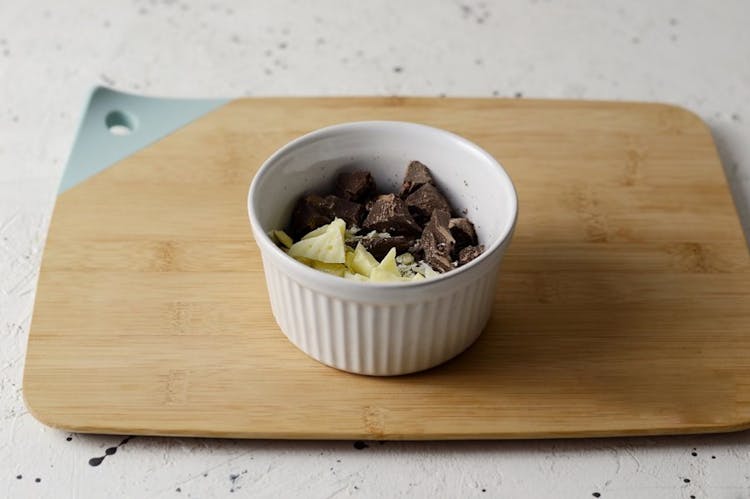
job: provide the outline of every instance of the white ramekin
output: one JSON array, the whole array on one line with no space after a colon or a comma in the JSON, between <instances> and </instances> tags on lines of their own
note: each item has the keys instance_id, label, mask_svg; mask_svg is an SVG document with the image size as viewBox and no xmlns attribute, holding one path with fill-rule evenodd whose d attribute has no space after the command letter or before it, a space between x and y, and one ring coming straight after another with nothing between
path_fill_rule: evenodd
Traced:
<instances>
[{"instance_id":1,"label":"white ramekin","mask_svg":"<svg viewBox=\"0 0 750 499\"><path fill-rule=\"evenodd\" d=\"M248 211L255 239L260 249L273 313L281 329L293 344L318 361L341 370L368 375L398 375L429 369L459 354L475 341L488 321L494 299L500 261L511 238L517 215L517 198L511 179L494 158L476 145L450 132L414 123L375 121L340 124L314 131L287 144L265 161L251 184L248 199ZM329 192L336 174L345 169L366 169L371 171L380 191L395 191L399 187L407 165L412 160L419 160L430 168L438 184L456 209L474 222L480 242L487 248L482 255L465 266L436 278L414 283L371 284L342 279L310 268L289 257L272 242L266 232L287 226L294 202L303 192Z\"/></svg>"}]
</instances>

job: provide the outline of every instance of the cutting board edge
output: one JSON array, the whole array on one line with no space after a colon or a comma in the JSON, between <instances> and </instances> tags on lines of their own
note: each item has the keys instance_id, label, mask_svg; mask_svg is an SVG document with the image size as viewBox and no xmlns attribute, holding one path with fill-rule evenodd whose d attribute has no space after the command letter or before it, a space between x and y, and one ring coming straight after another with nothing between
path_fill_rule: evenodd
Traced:
<instances>
[{"instance_id":1,"label":"cutting board edge","mask_svg":"<svg viewBox=\"0 0 750 499\"><path fill-rule=\"evenodd\" d=\"M33 417L46 426L62 431L85 434L130 435L161 437L218 438L256 440L268 439L275 440L374 440L397 441L438 441L487 440L528 440L635 437L733 433L750 430L750 417L736 422L711 425L688 426L681 428L670 426L653 428L551 431L530 432L516 431L450 432L399 433L395 432L374 433L365 431L360 432L310 431L289 432L285 431L218 431L210 429L188 429L169 431L147 427L127 426L107 426L77 425L46 418L46 415L35 410L24 393L24 401L29 412Z\"/></svg>"}]
</instances>

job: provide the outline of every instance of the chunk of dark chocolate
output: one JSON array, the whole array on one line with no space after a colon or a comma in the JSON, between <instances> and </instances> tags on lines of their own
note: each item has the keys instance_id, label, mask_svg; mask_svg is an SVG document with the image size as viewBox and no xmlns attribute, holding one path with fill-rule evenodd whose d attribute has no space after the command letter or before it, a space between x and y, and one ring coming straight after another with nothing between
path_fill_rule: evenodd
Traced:
<instances>
[{"instance_id":1,"label":"chunk of dark chocolate","mask_svg":"<svg viewBox=\"0 0 750 499\"><path fill-rule=\"evenodd\" d=\"M321 226L329 223L333 220L333 216L330 211L329 204L322 197L315 194L309 194L299 198L293 210L290 228L291 235L296 239Z\"/></svg>"},{"instance_id":2,"label":"chunk of dark chocolate","mask_svg":"<svg viewBox=\"0 0 750 499\"><path fill-rule=\"evenodd\" d=\"M465 218L452 218L449 223L449 228L456 242L454 252L457 253L468 246L472 246L477 244L477 236L472 222Z\"/></svg>"},{"instance_id":3,"label":"chunk of dark chocolate","mask_svg":"<svg viewBox=\"0 0 750 499\"><path fill-rule=\"evenodd\" d=\"M334 195L329 195L324 198L324 201L329 211L328 212L331 216L343 219L346 223L347 227L358 226L360 225L365 213L362 205Z\"/></svg>"},{"instance_id":4,"label":"chunk of dark chocolate","mask_svg":"<svg viewBox=\"0 0 750 499\"><path fill-rule=\"evenodd\" d=\"M421 244L425 254L424 260L435 270L442 273L454 269L451 260L455 241L449 229L450 216L448 211L444 210L435 210L424 229L421 240Z\"/></svg>"},{"instance_id":5,"label":"chunk of dark chocolate","mask_svg":"<svg viewBox=\"0 0 750 499\"><path fill-rule=\"evenodd\" d=\"M414 245L415 239L406 236L376 237L366 237L361 240L362 245L377 259L380 260L386 255L391 248L395 248L398 255L406 252Z\"/></svg>"},{"instance_id":6,"label":"chunk of dark chocolate","mask_svg":"<svg viewBox=\"0 0 750 499\"><path fill-rule=\"evenodd\" d=\"M413 235L417 236L421 233L421 228L413 219L408 210L404 201L393 194L386 194L377 197L371 209L363 223L364 228L381 232L387 232L392 235Z\"/></svg>"},{"instance_id":7,"label":"chunk of dark chocolate","mask_svg":"<svg viewBox=\"0 0 750 499\"><path fill-rule=\"evenodd\" d=\"M344 172L338 175L335 184L335 193L340 197L350 201L361 202L374 194L376 189L375 182L370 172L361 170L350 172Z\"/></svg>"},{"instance_id":8,"label":"chunk of dark chocolate","mask_svg":"<svg viewBox=\"0 0 750 499\"><path fill-rule=\"evenodd\" d=\"M349 227L360 224L365 214L363 205L333 195L329 195L324 198L315 194L309 194L300 198L294 208L290 227L290 231L295 239L299 238L311 231L321 226L329 223L336 217L343 219Z\"/></svg>"},{"instance_id":9,"label":"chunk of dark chocolate","mask_svg":"<svg viewBox=\"0 0 750 499\"><path fill-rule=\"evenodd\" d=\"M427 166L418 161L412 161L408 166L401 189L399 193L400 197L405 198L425 184L430 184L434 185L433 179Z\"/></svg>"},{"instance_id":10,"label":"chunk of dark chocolate","mask_svg":"<svg viewBox=\"0 0 750 499\"><path fill-rule=\"evenodd\" d=\"M450 213L451 209L447 200L438 189L438 188L431 184L424 184L406 198L406 204L415 221L421 225L426 224L431 217L434 210L443 210Z\"/></svg>"},{"instance_id":11,"label":"chunk of dark chocolate","mask_svg":"<svg viewBox=\"0 0 750 499\"><path fill-rule=\"evenodd\" d=\"M464 248L459 252L458 257L458 265L462 266L468 263L476 258L484 252L484 245L479 245L477 246L468 246Z\"/></svg>"}]
</instances>

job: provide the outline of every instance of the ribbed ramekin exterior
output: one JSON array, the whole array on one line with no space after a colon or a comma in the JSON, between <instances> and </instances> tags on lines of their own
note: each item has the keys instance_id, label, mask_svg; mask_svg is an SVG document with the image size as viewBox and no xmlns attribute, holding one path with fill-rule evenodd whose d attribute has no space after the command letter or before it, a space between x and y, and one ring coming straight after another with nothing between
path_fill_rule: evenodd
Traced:
<instances>
[{"instance_id":1,"label":"ribbed ramekin exterior","mask_svg":"<svg viewBox=\"0 0 750 499\"><path fill-rule=\"evenodd\" d=\"M416 293L403 303L382 304L358 301L344 296L335 296L309 287L288 273L271 258L263 257L264 268L273 314L281 329L291 342L307 354L325 364L349 372L371 375L399 375L423 370L437 365L459 354L474 342L481 333L490 316L497 280L499 258L485 267L486 271L439 294Z\"/></svg>"}]
</instances>

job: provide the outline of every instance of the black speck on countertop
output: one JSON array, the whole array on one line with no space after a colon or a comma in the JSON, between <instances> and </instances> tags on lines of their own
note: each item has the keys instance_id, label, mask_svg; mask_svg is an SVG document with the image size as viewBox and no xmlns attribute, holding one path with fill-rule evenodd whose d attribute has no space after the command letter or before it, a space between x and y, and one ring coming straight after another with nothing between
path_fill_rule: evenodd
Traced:
<instances>
[{"instance_id":1,"label":"black speck on countertop","mask_svg":"<svg viewBox=\"0 0 750 499\"><path fill-rule=\"evenodd\" d=\"M595 492L591 494L593 495L592 496L597 498L601 497L601 494L599 492Z\"/></svg>"},{"instance_id":2,"label":"black speck on countertop","mask_svg":"<svg viewBox=\"0 0 750 499\"><path fill-rule=\"evenodd\" d=\"M401 66L394 66L393 68L393 72L396 73L402 73L403 71L403 67Z\"/></svg>"},{"instance_id":3,"label":"black speck on countertop","mask_svg":"<svg viewBox=\"0 0 750 499\"><path fill-rule=\"evenodd\" d=\"M107 456L111 456L116 453L118 448L128 443L134 437L130 436L123 439L120 443L115 446L110 447L105 450L105 455L91 458L89 459L88 464L93 467L96 467L102 464L102 463Z\"/></svg>"},{"instance_id":4,"label":"black speck on countertop","mask_svg":"<svg viewBox=\"0 0 750 499\"><path fill-rule=\"evenodd\" d=\"M688 478L684 478L683 481L685 483L689 483L692 481Z\"/></svg>"},{"instance_id":5,"label":"black speck on countertop","mask_svg":"<svg viewBox=\"0 0 750 499\"><path fill-rule=\"evenodd\" d=\"M24 477L20 474L18 474L17 476L16 474L16 479L20 479L19 480L23 478Z\"/></svg>"},{"instance_id":6,"label":"black speck on countertop","mask_svg":"<svg viewBox=\"0 0 750 499\"><path fill-rule=\"evenodd\" d=\"M362 450L368 448L369 446L368 444L363 441L359 440L361 441L355 441L353 445L354 448L358 450Z\"/></svg>"},{"instance_id":7,"label":"black speck on countertop","mask_svg":"<svg viewBox=\"0 0 750 499\"><path fill-rule=\"evenodd\" d=\"M36 479L35 477L35 482L38 483L42 482L41 481L41 478L37 477Z\"/></svg>"}]
</instances>

